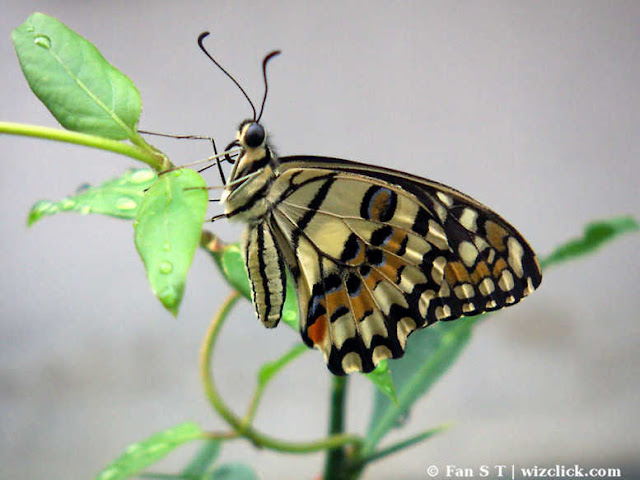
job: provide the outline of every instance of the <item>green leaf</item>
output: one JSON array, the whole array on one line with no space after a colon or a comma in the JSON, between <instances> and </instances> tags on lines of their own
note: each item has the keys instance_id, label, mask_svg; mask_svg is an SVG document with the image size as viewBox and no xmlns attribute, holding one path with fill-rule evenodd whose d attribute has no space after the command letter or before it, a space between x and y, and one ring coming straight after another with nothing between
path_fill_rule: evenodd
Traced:
<instances>
[{"instance_id":1,"label":"green leaf","mask_svg":"<svg viewBox=\"0 0 640 480\"><path fill-rule=\"evenodd\" d=\"M205 442L196 455L182 472L182 476L187 477L199 477L203 476L218 457L222 446L222 442L216 439L212 439Z\"/></svg>"},{"instance_id":2,"label":"green leaf","mask_svg":"<svg viewBox=\"0 0 640 480\"><path fill-rule=\"evenodd\" d=\"M238 243L225 245L219 250L213 253L215 259L224 277L231 286L247 299L251 300L251 288L240 247Z\"/></svg>"},{"instance_id":3,"label":"green leaf","mask_svg":"<svg viewBox=\"0 0 640 480\"><path fill-rule=\"evenodd\" d=\"M358 462L361 465L377 461L388 456L427 440L449 428L448 424L439 426L406 439L381 450L375 452L369 456L360 458Z\"/></svg>"},{"instance_id":4,"label":"green leaf","mask_svg":"<svg viewBox=\"0 0 640 480\"><path fill-rule=\"evenodd\" d=\"M412 334L409 347L403 357L394 361L392 368L392 375L397 394L397 404L392 403L380 390L376 391L368 434L363 449L363 455L369 455L385 434L398 425L407 417L414 402L428 391L436 381L454 362L470 338L472 326L481 316L450 322L440 322Z\"/></svg>"},{"instance_id":5,"label":"green leaf","mask_svg":"<svg viewBox=\"0 0 640 480\"><path fill-rule=\"evenodd\" d=\"M227 463L214 470L209 478L212 480L259 480L257 475L251 467L242 463Z\"/></svg>"},{"instance_id":6,"label":"green leaf","mask_svg":"<svg viewBox=\"0 0 640 480\"><path fill-rule=\"evenodd\" d=\"M65 198L57 202L43 200L35 204L29 213L28 224L30 226L45 216L52 215L62 212L78 212L82 214L95 213L126 219L133 219L137 214L139 205L143 198L145 190L151 186L156 179L155 171L148 169L127 170L121 177L109 180L98 187L91 187L79 189L77 194Z\"/></svg>"},{"instance_id":7,"label":"green leaf","mask_svg":"<svg viewBox=\"0 0 640 480\"><path fill-rule=\"evenodd\" d=\"M373 371L365 375L378 389L378 391L384 393L394 404L398 404L398 400L391 373L387 360L382 360Z\"/></svg>"},{"instance_id":8,"label":"green leaf","mask_svg":"<svg viewBox=\"0 0 640 480\"><path fill-rule=\"evenodd\" d=\"M192 170L182 169L163 175L150 187L142 201L134 224L136 247L145 265L147 276L153 291L167 309L175 315L182 298L186 277L196 249L200 241L202 227L208 203L208 197L205 183L201 176Z\"/></svg>"},{"instance_id":9,"label":"green leaf","mask_svg":"<svg viewBox=\"0 0 640 480\"><path fill-rule=\"evenodd\" d=\"M623 216L599 221L591 222L585 227L583 236L568 242L555 249L555 250L541 261L541 265L546 268L554 264L568 261L578 257L592 253L607 242L612 240L617 236L629 232L636 231L640 228L635 219L629 216Z\"/></svg>"},{"instance_id":10,"label":"green leaf","mask_svg":"<svg viewBox=\"0 0 640 480\"><path fill-rule=\"evenodd\" d=\"M158 433L141 442L130 445L125 452L96 476L94 480L118 480L127 478L158 461L180 445L193 440L202 438L204 434L200 427L196 424L191 422L187 422Z\"/></svg>"},{"instance_id":11,"label":"green leaf","mask_svg":"<svg viewBox=\"0 0 640 480\"><path fill-rule=\"evenodd\" d=\"M21 67L32 90L64 127L70 130L98 135L116 140L139 138L136 129L141 110L141 100L139 92L130 80L106 61L95 46L54 18L41 13L34 13L19 27L12 32L12 38Z\"/></svg>"},{"instance_id":12,"label":"green leaf","mask_svg":"<svg viewBox=\"0 0 640 480\"><path fill-rule=\"evenodd\" d=\"M258 383L260 388L264 388L269 381L283 368L289 363L301 355L309 350L307 346L303 344L297 344L276 360L264 363L258 373Z\"/></svg>"}]
</instances>

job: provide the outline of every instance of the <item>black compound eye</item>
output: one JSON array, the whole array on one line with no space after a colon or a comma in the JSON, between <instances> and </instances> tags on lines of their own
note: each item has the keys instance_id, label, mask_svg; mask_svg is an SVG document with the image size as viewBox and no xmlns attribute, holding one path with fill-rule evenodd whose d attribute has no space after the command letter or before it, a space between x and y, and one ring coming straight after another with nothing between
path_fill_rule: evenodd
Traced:
<instances>
[{"instance_id":1,"label":"black compound eye","mask_svg":"<svg viewBox=\"0 0 640 480\"><path fill-rule=\"evenodd\" d=\"M257 123L253 123L247 128L245 136L245 142L248 147L253 148L259 147L264 142L265 136L265 130L261 125Z\"/></svg>"}]
</instances>

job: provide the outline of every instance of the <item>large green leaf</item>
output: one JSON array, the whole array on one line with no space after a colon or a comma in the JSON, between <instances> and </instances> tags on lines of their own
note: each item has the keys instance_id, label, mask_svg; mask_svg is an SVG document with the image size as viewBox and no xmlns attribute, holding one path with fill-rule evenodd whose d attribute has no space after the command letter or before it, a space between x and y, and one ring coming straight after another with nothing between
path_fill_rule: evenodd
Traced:
<instances>
[{"instance_id":1,"label":"large green leaf","mask_svg":"<svg viewBox=\"0 0 640 480\"><path fill-rule=\"evenodd\" d=\"M141 111L141 100L139 92L130 80L106 61L95 46L54 18L41 13L34 13L19 27L12 32L12 38L21 67L32 90L64 127L70 130L97 135L117 140L138 138L136 127Z\"/></svg>"},{"instance_id":2,"label":"large green leaf","mask_svg":"<svg viewBox=\"0 0 640 480\"><path fill-rule=\"evenodd\" d=\"M140 205L137 217L134 223L136 247L143 260L152 289L163 305L175 315L182 298L187 273L193 259L194 252L200 242L201 232L208 202L208 196L205 183L201 176L195 172L187 169L182 169L160 176L147 192Z\"/></svg>"},{"instance_id":3,"label":"large green leaf","mask_svg":"<svg viewBox=\"0 0 640 480\"><path fill-rule=\"evenodd\" d=\"M126 479L156 462L181 445L192 440L203 438L204 434L199 425L187 422L158 433L141 442L130 445L123 454L104 469L96 476L94 480L117 480Z\"/></svg>"},{"instance_id":4,"label":"large green leaf","mask_svg":"<svg viewBox=\"0 0 640 480\"><path fill-rule=\"evenodd\" d=\"M127 170L121 177L109 180L98 187L83 187L75 194L56 202L44 200L35 204L29 213L28 220L29 226L47 215L52 215L62 212L78 212L82 214L96 213L124 219L134 219L137 214L139 206L147 189L151 186L156 179L155 171L148 169Z\"/></svg>"}]
</instances>

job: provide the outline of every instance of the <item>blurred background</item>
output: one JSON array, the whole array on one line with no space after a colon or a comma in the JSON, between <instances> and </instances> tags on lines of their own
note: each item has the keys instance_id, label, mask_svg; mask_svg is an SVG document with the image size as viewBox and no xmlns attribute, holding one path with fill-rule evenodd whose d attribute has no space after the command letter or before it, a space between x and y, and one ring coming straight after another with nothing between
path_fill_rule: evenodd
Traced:
<instances>
[{"instance_id":1,"label":"blurred background","mask_svg":"<svg viewBox=\"0 0 640 480\"><path fill-rule=\"evenodd\" d=\"M261 61L265 52L279 47L284 53L269 66L270 94L263 120L279 153L336 156L404 170L449 184L491 206L517 226L540 255L579 233L589 220L621 214L639 214L638 195L640 144L640 5L637 1L383 2L285 2L212 1L104 2L7 0L0 20L1 120L52 126L58 125L28 88L15 57L9 33L35 10L53 15L94 43L111 63L130 77L141 91L144 107L140 128L169 133L212 135L224 146L250 111L239 91L200 53L195 40L203 29L213 32L206 45L258 103L262 94ZM26 228L26 213L37 199L61 199L85 182L97 184L136 164L130 159L77 146L6 136L0 139L3 173L0 179L2 275L0 279L0 475L4 478L90 478L132 442L185 420L195 420L213 431L225 428L206 403L197 371L198 348L207 325L229 291L206 253L197 252L178 320L170 316L152 295L133 244L132 223L98 216L60 215ZM639 301L638 235L628 235L593 256L548 271L538 292L514 309L503 310L481 325L457 364L418 405L398 439L448 421L456 425L430 441L373 466L366 479L424 479L428 466L514 464L521 467L561 464L621 468L626 479L640 473ZM278 377L267 392L256 422L260 429L284 438L308 440L325 434L330 379L319 353L310 351ZM226 325L216 353L216 379L226 399L243 411L255 384L255 371L262 362L275 358L298 340L287 326L267 332L244 301ZM256 450L239 440L224 447L223 460L249 462L263 479L313 479L322 469L323 455L295 456ZM350 384L348 428L360 432L366 427L371 404L371 385L355 376ZM210 155L207 143L159 140L155 143L179 165ZM238 239L240 226L219 222L209 227L227 241ZM168 472L180 466L192 449L184 448L160 465ZM207 179L212 185L220 180L212 170Z\"/></svg>"}]
</instances>

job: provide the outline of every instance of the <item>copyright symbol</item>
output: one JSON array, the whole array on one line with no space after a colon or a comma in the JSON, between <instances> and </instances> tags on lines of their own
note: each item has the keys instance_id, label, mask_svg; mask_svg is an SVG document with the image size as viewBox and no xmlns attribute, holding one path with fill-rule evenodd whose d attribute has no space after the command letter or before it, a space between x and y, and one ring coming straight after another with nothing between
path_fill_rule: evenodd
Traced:
<instances>
[{"instance_id":1,"label":"copyright symbol","mask_svg":"<svg viewBox=\"0 0 640 480\"><path fill-rule=\"evenodd\" d=\"M435 477L438 475L439 471L438 467L434 465L432 465L427 468L427 474L431 477Z\"/></svg>"}]
</instances>

